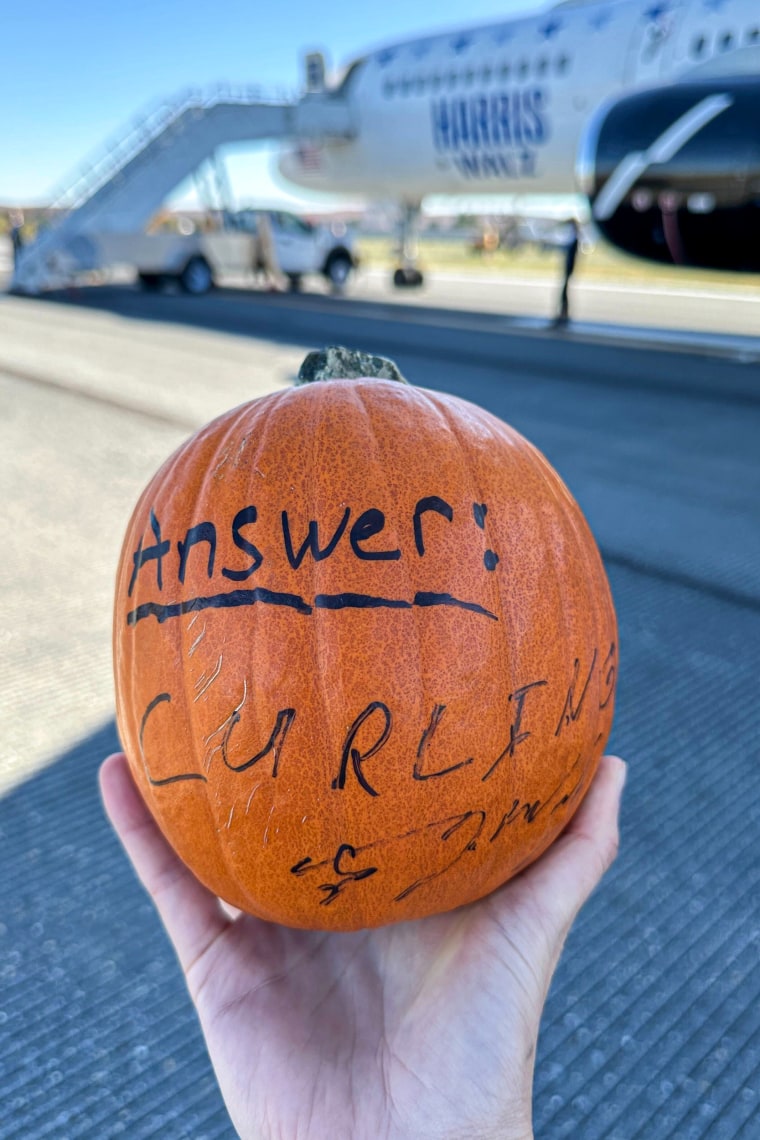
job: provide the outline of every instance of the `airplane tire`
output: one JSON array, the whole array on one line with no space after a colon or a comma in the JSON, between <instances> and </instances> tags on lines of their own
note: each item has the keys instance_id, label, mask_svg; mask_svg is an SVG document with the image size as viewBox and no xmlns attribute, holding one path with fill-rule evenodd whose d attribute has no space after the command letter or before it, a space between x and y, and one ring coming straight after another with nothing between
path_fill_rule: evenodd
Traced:
<instances>
[{"instance_id":1,"label":"airplane tire","mask_svg":"<svg viewBox=\"0 0 760 1140\"><path fill-rule=\"evenodd\" d=\"M334 251L327 259L324 272L334 291L339 292L347 285L353 266L350 256L342 251Z\"/></svg>"},{"instance_id":2,"label":"airplane tire","mask_svg":"<svg viewBox=\"0 0 760 1140\"><path fill-rule=\"evenodd\" d=\"M204 295L210 291L214 284L212 270L205 258L201 256L195 256L190 259L178 277L179 286L185 293L196 296Z\"/></svg>"},{"instance_id":3,"label":"airplane tire","mask_svg":"<svg viewBox=\"0 0 760 1140\"><path fill-rule=\"evenodd\" d=\"M287 275L289 286L289 291L293 293L298 293L301 291L302 283L302 278L301 274L296 273L292 273Z\"/></svg>"},{"instance_id":4,"label":"airplane tire","mask_svg":"<svg viewBox=\"0 0 760 1140\"><path fill-rule=\"evenodd\" d=\"M424 277L420 270L413 268L399 268L394 272L393 279L394 286L398 288L419 287L424 283Z\"/></svg>"}]
</instances>

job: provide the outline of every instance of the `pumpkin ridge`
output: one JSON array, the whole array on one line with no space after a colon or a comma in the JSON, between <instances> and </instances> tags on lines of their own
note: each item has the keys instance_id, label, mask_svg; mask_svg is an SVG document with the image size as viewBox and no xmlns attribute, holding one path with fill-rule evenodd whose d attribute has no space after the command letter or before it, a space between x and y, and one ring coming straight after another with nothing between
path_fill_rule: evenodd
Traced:
<instances>
[{"instance_id":1,"label":"pumpkin ridge","mask_svg":"<svg viewBox=\"0 0 760 1140\"><path fill-rule=\"evenodd\" d=\"M468 482L475 496L472 501L482 503L485 499L478 481L474 476L474 465L469 461L467 449L462 440L462 436L449 404L442 400L441 407L445 420L457 444L462 464L468 475ZM512 670L512 662L508 652L510 623L508 620L502 592L498 584L498 579L494 574L492 592L495 592L498 602L497 606L500 626L502 633L500 640L505 679L509 679L510 692L514 681Z\"/></svg>"},{"instance_id":2,"label":"pumpkin ridge","mask_svg":"<svg viewBox=\"0 0 760 1140\"><path fill-rule=\"evenodd\" d=\"M331 752L334 745L334 727L329 696L329 681L322 664L321 637L316 625L311 628L309 637L317 687L322 706L324 730L321 744ZM310 419L308 427L311 439L311 472L319 471L316 465L319 432L324 416L324 408L331 400L331 381L312 383L307 388L295 389L296 393L310 399ZM318 519L317 500L319 479L313 477L311 485L310 511L307 517ZM345 816L344 797L339 797L332 808L332 818L339 821L339 829L342 833ZM322 813L318 813L319 833L319 846L324 848L330 825ZM313 557L311 561L311 599L317 597L319 566ZM339 670L333 681L333 687L340 685L341 702L344 706L345 681ZM320 757L319 766L326 767L324 758ZM352 391L352 384L341 391ZM315 622L319 621L321 615L314 614Z\"/></svg>"},{"instance_id":3,"label":"pumpkin ridge","mask_svg":"<svg viewBox=\"0 0 760 1140\"><path fill-rule=\"evenodd\" d=\"M367 390L366 395L362 388L356 387L352 391L366 421L370 443L368 450L373 462L372 483L384 485L388 501L392 503L394 520L402 517L397 496L392 490L387 473L383 468L382 453L374 418L378 402L374 394L374 389ZM408 615L413 627L416 652L405 654L405 660L413 661L417 677L416 692L420 694L419 705L424 709L429 703L428 691L425 687L422 663L422 637L420 629L421 614L419 607L413 606ZM414 597L415 592L411 568L408 560L401 558L398 565L406 580L408 598ZM420 390L411 387L403 389L403 394L411 403ZM413 407L409 412L413 414Z\"/></svg>"},{"instance_id":4,"label":"pumpkin ridge","mask_svg":"<svg viewBox=\"0 0 760 1140\"><path fill-rule=\"evenodd\" d=\"M587 596L593 609L594 623L597 642L602 659L607 652L607 648L602 642L602 632L606 624L614 630L615 646L619 645L614 602L610 586L609 593L609 604L612 612L607 615L607 622L602 612L602 587L606 577L601 555L583 514L572 498L575 509L572 513L573 526L579 547L588 570L587 580L590 585ZM594 748L589 758L584 775L595 774L606 740L599 755L594 760ZM598 707L596 720L597 736L604 720L604 710ZM614 703L614 693L611 699Z\"/></svg>"},{"instance_id":5,"label":"pumpkin ridge","mask_svg":"<svg viewBox=\"0 0 760 1140\"><path fill-rule=\"evenodd\" d=\"M502 678L501 685L505 694L504 705L507 706L506 695L511 693L523 682L517 675L515 668L515 628L514 621L509 613L499 581L499 576L493 574L489 593L496 595L497 605L492 607L498 615L499 624L498 653ZM469 458L467 444L467 427L462 427L457 423L455 410L446 399L440 401L440 408L457 447L459 459L466 476L472 502L484 503L490 496L485 495L475 471L475 465ZM490 884L497 873L495 865L478 867L479 874L474 879L474 898L482 897L490 891ZM487 422L480 409L474 408L470 415L477 415L479 423ZM501 443L504 434L499 423L498 433L491 429ZM504 713L505 732L509 727L509 715ZM502 551L502 567L506 567L506 555ZM499 886L504 881L504 874L498 876Z\"/></svg>"},{"instance_id":6,"label":"pumpkin ridge","mask_svg":"<svg viewBox=\"0 0 760 1140\"><path fill-rule=\"evenodd\" d=\"M228 856L227 843L222 837L216 809L211 797L215 785L210 778L211 768L219 761L212 750L208 768L205 763L208 746L205 742L205 735L202 723L202 711L207 706L202 696L197 702L189 692L190 670L186 667L181 670L183 686L182 695L186 711L186 719L191 726L190 738L193 744L193 767L204 774L206 778L202 790L204 807L211 832L219 838L216 846L223 868L216 867L217 874L221 870L222 881L208 887L231 903L240 898L240 891ZM233 432L234 418L229 413L218 418L206 437L214 446L202 478L196 487L191 503L191 524L202 519L202 504L208 500L208 492L228 456L223 450L225 443L229 444ZM178 630L177 635L178 649L183 661L187 660L185 635L189 630L190 623L185 624L181 617L177 622ZM220 668L224 669L223 657Z\"/></svg>"},{"instance_id":7,"label":"pumpkin ridge","mask_svg":"<svg viewBox=\"0 0 760 1140\"><path fill-rule=\"evenodd\" d=\"M539 528L541 541L537 545L545 554L545 571L542 577L546 589L551 589L552 599L548 606L561 626L561 638L564 645L571 646L574 640L575 624L570 618L566 605L563 591L564 579L561 563L561 554L558 550L551 531L554 526L561 525L563 547L567 542L567 521L565 515L548 517L546 511L541 510ZM533 466L541 483L546 490L547 500L552 506L558 501L558 474L549 464L542 452L532 444L528 443L533 459ZM536 856L530 854L531 860ZM546 840L544 847L549 844Z\"/></svg>"},{"instance_id":8,"label":"pumpkin ridge","mask_svg":"<svg viewBox=\"0 0 760 1140\"><path fill-rule=\"evenodd\" d=\"M554 498L561 492L566 504L561 516L564 528L572 535L575 556L580 557L584 572L584 590L583 603L593 607L593 620L594 640L598 643L603 625L596 596L600 584L598 554L592 565L590 543L596 549L594 540L577 503L570 490L539 449L532 444L539 460L538 468L545 483L550 489ZM562 578L556 555L551 545L545 542L544 548L552 551L552 566L563 623L563 634L567 644L571 644L570 626L562 600ZM596 745L584 759L581 784L593 776L602 753L595 757ZM577 797L574 804L570 805L563 819L563 827L567 825L579 806L582 797ZM598 710L596 718L596 735L604 719L602 710ZM614 609L610 615L612 628L616 628Z\"/></svg>"},{"instance_id":9,"label":"pumpkin ridge","mask_svg":"<svg viewBox=\"0 0 760 1140\"><path fill-rule=\"evenodd\" d=\"M235 416L228 414L217 423L213 438L214 448L207 464L204 476L196 490L193 505L193 516L198 515L200 505L211 498L209 494L216 480L224 481L230 461L230 449L236 426ZM212 800L212 792L217 783L207 778L204 788L205 803L215 832L218 838L217 849L222 860L226 881L223 890L219 892L229 903L241 894L230 856L228 838L223 835L223 826L218 821L218 806ZM185 693L191 723L197 722L192 736L196 742L196 752L204 737L201 722L205 701L201 695L200 701L190 700L186 688ZM201 766L208 776L212 765L222 763L214 748L211 752L207 770L205 764L206 751L200 759ZM220 651L221 669L225 670L224 645ZM186 687L189 682L189 670L184 669ZM226 678L220 678L226 691ZM211 747L212 735L206 748ZM245 889L242 894L247 898ZM236 695L230 698L236 701ZM232 811L236 805L234 800Z\"/></svg>"}]
</instances>

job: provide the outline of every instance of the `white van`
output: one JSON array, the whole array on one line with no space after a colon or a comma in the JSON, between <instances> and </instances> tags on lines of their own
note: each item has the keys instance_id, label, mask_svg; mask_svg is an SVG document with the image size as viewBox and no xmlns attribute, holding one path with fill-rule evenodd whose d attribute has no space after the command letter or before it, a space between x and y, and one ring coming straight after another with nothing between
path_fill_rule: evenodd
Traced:
<instances>
[{"instance_id":1,"label":"white van","mask_svg":"<svg viewBox=\"0 0 760 1140\"><path fill-rule=\"evenodd\" d=\"M246 209L227 216L225 229L207 232L197 231L189 235L170 232L131 234L102 233L92 236L99 248L101 264L129 266L136 270L138 279L145 289L156 290L175 281L185 293L196 295L206 294L224 275L244 274L256 270L258 218L266 211ZM357 263L350 234L339 229L337 233L327 226L311 224L286 211L267 211L270 222L278 264L294 291L300 289L303 278L312 275L322 275L337 292L345 287Z\"/></svg>"}]
</instances>

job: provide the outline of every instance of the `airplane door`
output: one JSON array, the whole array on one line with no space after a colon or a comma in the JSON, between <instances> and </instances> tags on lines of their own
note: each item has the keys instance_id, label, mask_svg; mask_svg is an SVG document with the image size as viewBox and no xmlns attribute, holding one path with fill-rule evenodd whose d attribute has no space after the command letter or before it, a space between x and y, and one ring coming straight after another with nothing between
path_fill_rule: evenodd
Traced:
<instances>
[{"instance_id":1,"label":"airplane door","mask_svg":"<svg viewBox=\"0 0 760 1140\"><path fill-rule=\"evenodd\" d=\"M655 85L666 78L672 65L677 28L683 9L681 5L670 3L666 0L653 0L641 14L640 22L634 32L626 66L626 83L638 85Z\"/></svg>"}]
</instances>

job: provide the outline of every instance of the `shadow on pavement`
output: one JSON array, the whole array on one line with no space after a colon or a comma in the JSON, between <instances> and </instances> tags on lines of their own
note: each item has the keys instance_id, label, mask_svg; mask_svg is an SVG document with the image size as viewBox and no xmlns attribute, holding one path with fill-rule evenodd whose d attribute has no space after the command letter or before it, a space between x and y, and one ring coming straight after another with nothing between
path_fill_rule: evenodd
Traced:
<instances>
[{"instance_id":1,"label":"shadow on pavement","mask_svg":"<svg viewBox=\"0 0 760 1140\"><path fill-rule=\"evenodd\" d=\"M536 1135L543 1140L582 1136L583 1140L750 1139L760 1100L760 864L756 856L760 814L760 712L751 695L759 667L760 614L618 565L610 574L620 618L621 676L613 749L629 759L620 859L576 923L558 971L543 1022L536 1074ZM171 949L102 813L95 781L99 762L118 743L111 723L0 800L0 836L4 872L0 885L0 1081L5 1101L0 1128L2 1138L159 1137L163 1140L228 1140L232 1135Z\"/></svg>"},{"instance_id":2,"label":"shadow on pavement","mask_svg":"<svg viewBox=\"0 0 760 1140\"><path fill-rule=\"evenodd\" d=\"M86 1136L98 1140L118 1136L233 1140L234 1135L215 1083L202 1038L172 950L103 813L97 787L97 771L102 758L119 747L115 726L111 723L61 756L56 762L0 800L0 846L4 871L0 885L0 1100L0 1137L29 1140Z\"/></svg>"},{"instance_id":3,"label":"shadow on pavement","mask_svg":"<svg viewBox=\"0 0 760 1140\"><path fill-rule=\"evenodd\" d=\"M705 346L689 349L663 348L639 338L631 341L585 333L582 325L573 325L568 333L554 333L546 322L537 320L528 328L525 321L501 314L367 300L318 294L269 294L253 290L219 289L199 298L177 293L148 294L130 285L102 285L47 293L38 298L39 303L69 304L130 319L199 328L237 336L263 338L280 344L311 349L333 343L389 356L404 355L425 361L497 366L509 374L579 380L585 384L659 391L755 404L760 401L760 364L754 356L742 361L723 354L712 355Z\"/></svg>"}]
</instances>

